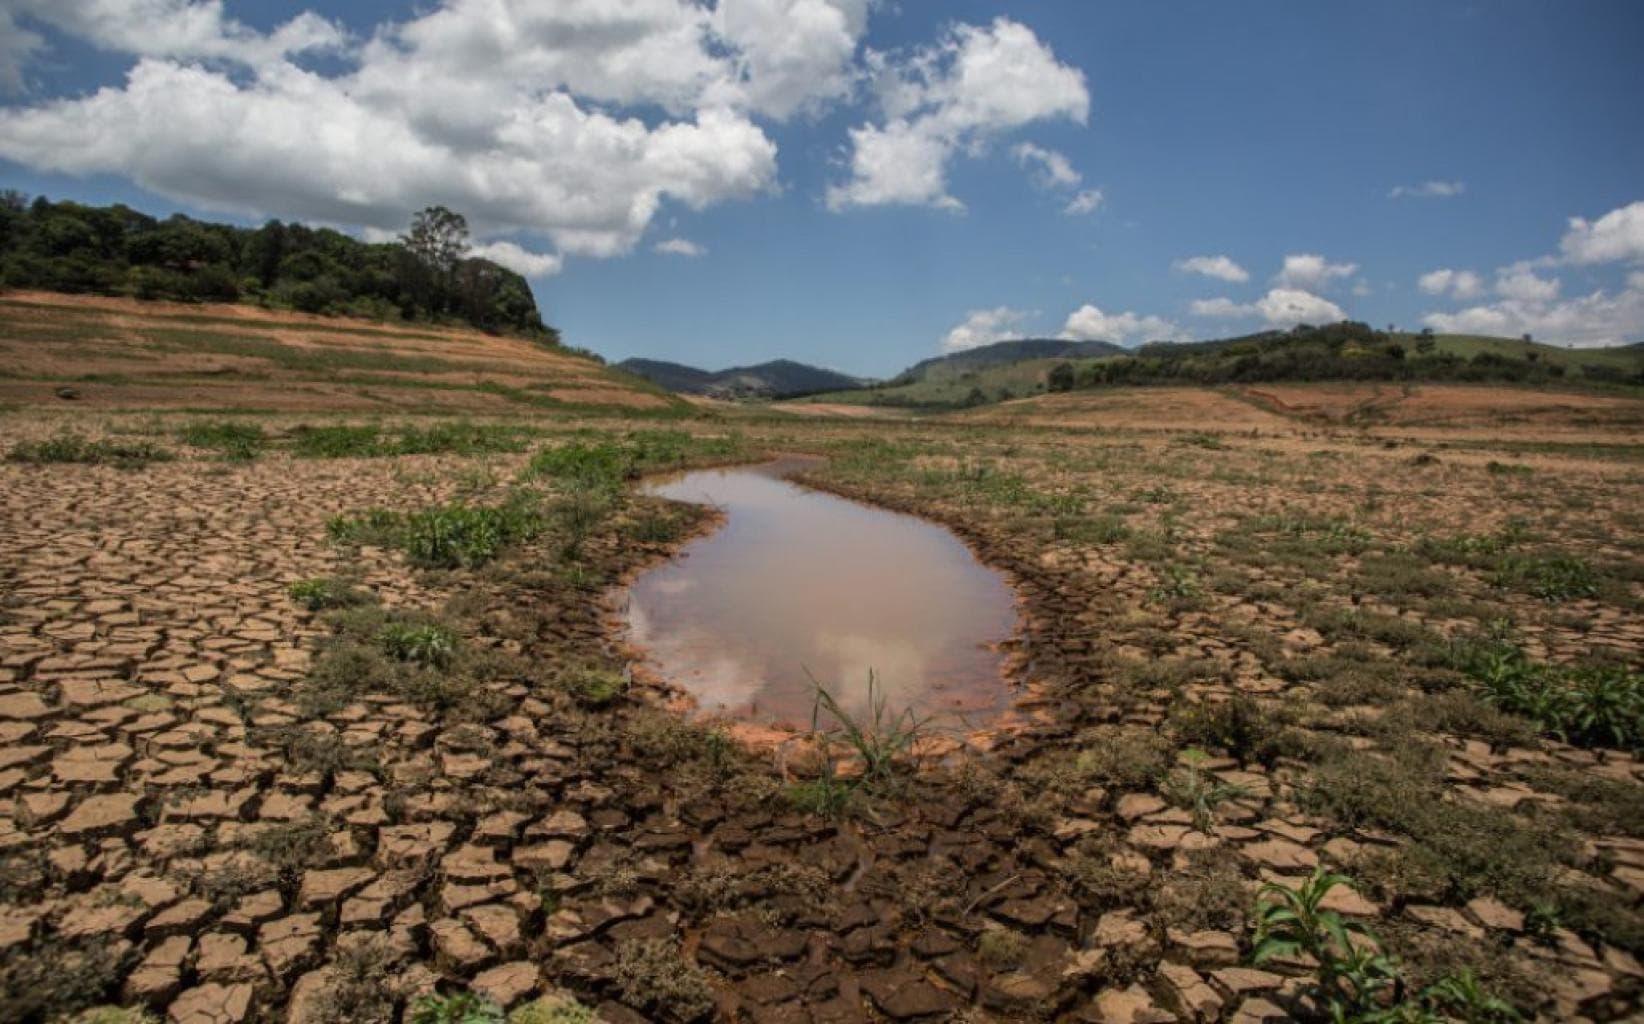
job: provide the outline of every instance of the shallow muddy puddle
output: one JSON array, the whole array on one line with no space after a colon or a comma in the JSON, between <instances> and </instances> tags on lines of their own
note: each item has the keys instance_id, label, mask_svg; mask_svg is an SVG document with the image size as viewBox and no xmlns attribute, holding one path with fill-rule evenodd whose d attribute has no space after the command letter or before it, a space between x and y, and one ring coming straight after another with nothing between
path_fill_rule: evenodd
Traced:
<instances>
[{"instance_id":1,"label":"shallow muddy puddle","mask_svg":"<svg viewBox=\"0 0 1644 1024\"><path fill-rule=\"evenodd\" d=\"M1017 614L1013 592L1002 577L981 565L960 540L940 526L805 488L783 478L812 461L794 458L758 466L701 471L650 481L644 491L672 499L717 506L726 517L716 530L691 542L672 560L642 573L629 589L626 613L629 641L642 650L645 667L692 695L700 712L793 730L809 729L815 698L812 675L854 716L867 712L870 669L892 712L910 706L943 731L967 732L990 725L1012 700L1000 644L1012 638Z\"/></svg>"}]
</instances>

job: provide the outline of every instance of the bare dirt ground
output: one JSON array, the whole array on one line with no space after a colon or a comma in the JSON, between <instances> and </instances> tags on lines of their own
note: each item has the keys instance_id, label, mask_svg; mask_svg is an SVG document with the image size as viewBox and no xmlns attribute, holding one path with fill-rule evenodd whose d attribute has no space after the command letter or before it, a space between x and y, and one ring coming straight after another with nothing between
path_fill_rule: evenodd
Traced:
<instances>
[{"instance_id":1,"label":"bare dirt ground","mask_svg":"<svg viewBox=\"0 0 1644 1024\"><path fill-rule=\"evenodd\" d=\"M0 413L7 451L74 432L177 456L134 466L0 462L0 998L18 1021L68 1020L93 1003L148 1009L178 1024L392 1022L427 993L475 992L505 1007L564 991L610 1021L1266 1021L1329 1017L1319 964L1300 954L1252 963L1259 886L1301 890L1316 867L1350 876L1321 905L1373 931L1399 978L1378 1006L1466 976L1542 1021L1635 1020L1644 988L1644 776L1633 739L1564 735L1478 673L1485 653L1531 689L1612 678L1616 702L1637 690L1644 631L1644 467L1629 429L1584 452L1399 445L1270 413L1234 396L1187 391L1057 398L1054 430L974 415L955 422L748 418L719 410L665 424L534 411L522 452L296 458L296 427L320 422L309 412L256 418L264 439L244 462L181 441L194 414L100 411L71 403ZM945 522L1021 588L1023 724L986 749L831 790L814 756L775 761L675 715L665 686L622 682L623 638L609 631L606 586L679 546L702 514L626 494L592 508L572 477L519 477L534 453L572 445L675 451L689 464L808 449L830 459L808 475L814 485ZM467 568L417 569L396 538L331 524L371 508L500 507L510 494L543 512L544 531ZM394 629L446 630L455 650L425 670L398 659ZM366 603L312 612L289 586L333 577ZM1204 435L1223 414L1262 436Z\"/></svg>"}]
</instances>

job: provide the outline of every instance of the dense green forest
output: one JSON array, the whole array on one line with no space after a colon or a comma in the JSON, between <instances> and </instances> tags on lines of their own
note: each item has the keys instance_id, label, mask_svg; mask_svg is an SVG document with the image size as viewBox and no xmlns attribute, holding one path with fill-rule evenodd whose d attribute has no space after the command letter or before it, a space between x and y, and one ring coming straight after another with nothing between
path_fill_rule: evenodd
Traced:
<instances>
[{"instance_id":1,"label":"dense green forest","mask_svg":"<svg viewBox=\"0 0 1644 1024\"><path fill-rule=\"evenodd\" d=\"M398 243L367 244L334 230L272 221L256 229L199 221L179 214L160 220L122 205L100 207L0 191L0 286L196 302L246 302L319 314L470 325L484 330L524 334L557 344L557 332L543 324L531 291L521 275L489 261L468 256L468 228L463 216L437 206L421 212Z\"/></svg>"},{"instance_id":2,"label":"dense green forest","mask_svg":"<svg viewBox=\"0 0 1644 1024\"><path fill-rule=\"evenodd\" d=\"M1578 361L1572 351L1536 344L1530 340L1476 339L1380 331L1362 323L1346 321L1326 326L1302 325L1288 331L1274 331L1210 342L1185 343L1155 342L1141 347L1135 354L1081 365L1064 364L1051 371L1050 390L1165 383L1207 384L1334 380L1549 383L1563 382L1644 384L1644 358ZM1625 353L1644 355L1631 345ZM1468 352L1467 340L1478 342Z\"/></svg>"}]
</instances>

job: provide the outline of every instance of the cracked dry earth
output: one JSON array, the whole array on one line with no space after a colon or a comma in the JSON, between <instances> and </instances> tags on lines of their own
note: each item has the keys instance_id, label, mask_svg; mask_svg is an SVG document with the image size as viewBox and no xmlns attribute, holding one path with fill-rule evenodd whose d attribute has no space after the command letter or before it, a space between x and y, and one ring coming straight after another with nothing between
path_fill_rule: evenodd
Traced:
<instances>
[{"instance_id":1,"label":"cracked dry earth","mask_svg":"<svg viewBox=\"0 0 1644 1024\"><path fill-rule=\"evenodd\" d=\"M326 541L326 518L374 504L408 508L449 497L462 459L294 460L275 455L241 467L185 460L130 473L101 467L0 465L4 608L0 638L0 957L39 959L65 972L104 957L120 1003L148 1006L177 1024L393 1020L415 994L470 988L507 1007L549 989L569 989L607 1020L867 1021L871 1020L1280 1021L1309 1011L1304 963L1249 967L1245 915L1260 880L1298 881L1319 864L1350 868L1402 841L1376 828L1346 826L1297 803L1306 763L1282 755L1269 764L1211 755L1194 768L1238 789L1204 821L1163 794L1157 774L1084 770L1107 749L1157 758L1174 701L1281 700L1292 686L1268 661L1331 652L1333 643L1273 595L1192 610L1140 612L1159 573L1111 548L1058 541L986 507L922 495L908 481L818 475L825 486L938 515L1024 586L1030 670L1051 688L1036 725L970 762L920 780L911 795L835 822L788 809L775 771L751 753L719 751L636 695L594 712L575 708L529 671L498 675L483 711L456 715L373 694L312 721L292 697L329 628L286 596L292 581L349 570L388 607L435 608L464 593L479 610L472 640L545 664L608 648L595 589L569 593L527 575L543 552L529 547L504 559L521 572L416 574L389 551L343 552ZM1533 939L1525 910L1486 893L1460 898L1338 889L1327 904L1396 936L1413 961L1465 952L1547 1020L1618 1020L1636 1011L1644 972L1629 952L1558 926ZM1626 755L1440 735L1451 796L1516 813L1560 800L1525 781L1532 769L1554 766L1635 785L1641 769ZM1584 855L1559 869L1634 909L1644 889L1644 841L1563 824ZM1058 440L1028 443L1023 472L1048 493L1079 477ZM610 576L666 551L609 535L590 547ZM336 740L352 756L324 767L290 757L292 731ZM1635 656L1641 635L1637 613L1603 613L1597 638ZM1107 680L1147 662L1206 670L1170 691L1160 675L1123 687ZM1486 500L1486 491L1458 470L1453 502ZM317 831L295 863L277 843ZM1378 734L1344 729L1349 748L1374 748ZM1542 633L1542 654L1563 643L1556 623ZM376 985L379 1000L347 1001L359 984Z\"/></svg>"}]
</instances>

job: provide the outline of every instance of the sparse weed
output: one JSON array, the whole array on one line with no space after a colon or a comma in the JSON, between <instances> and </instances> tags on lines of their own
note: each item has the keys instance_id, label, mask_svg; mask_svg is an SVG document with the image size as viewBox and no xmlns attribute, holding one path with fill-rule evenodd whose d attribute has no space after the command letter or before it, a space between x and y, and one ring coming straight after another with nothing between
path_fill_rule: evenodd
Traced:
<instances>
[{"instance_id":1,"label":"sparse weed","mask_svg":"<svg viewBox=\"0 0 1644 1024\"><path fill-rule=\"evenodd\" d=\"M631 683L631 675L626 671L619 672L591 665L574 665L566 668L560 675L560 684L579 701L591 707L598 708L608 706L626 693Z\"/></svg>"},{"instance_id":2,"label":"sparse weed","mask_svg":"<svg viewBox=\"0 0 1644 1024\"><path fill-rule=\"evenodd\" d=\"M627 941L619 945L613 971L616 984L627 1004L650 1012L658 1019L676 1024L690 1024L708 1016L714 1008L713 991L704 972L686 960L674 944L664 940Z\"/></svg>"},{"instance_id":3,"label":"sparse weed","mask_svg":"<svg viewBox=\"0 0 1644 1024\"><path fill-rule=\"evenodd\" d=\"M593 1010L566 993L556 993L540 997L516 1008L508 1014L507 1024L595 1024L599 1019Z\"/></svg>"}]
</instances>

